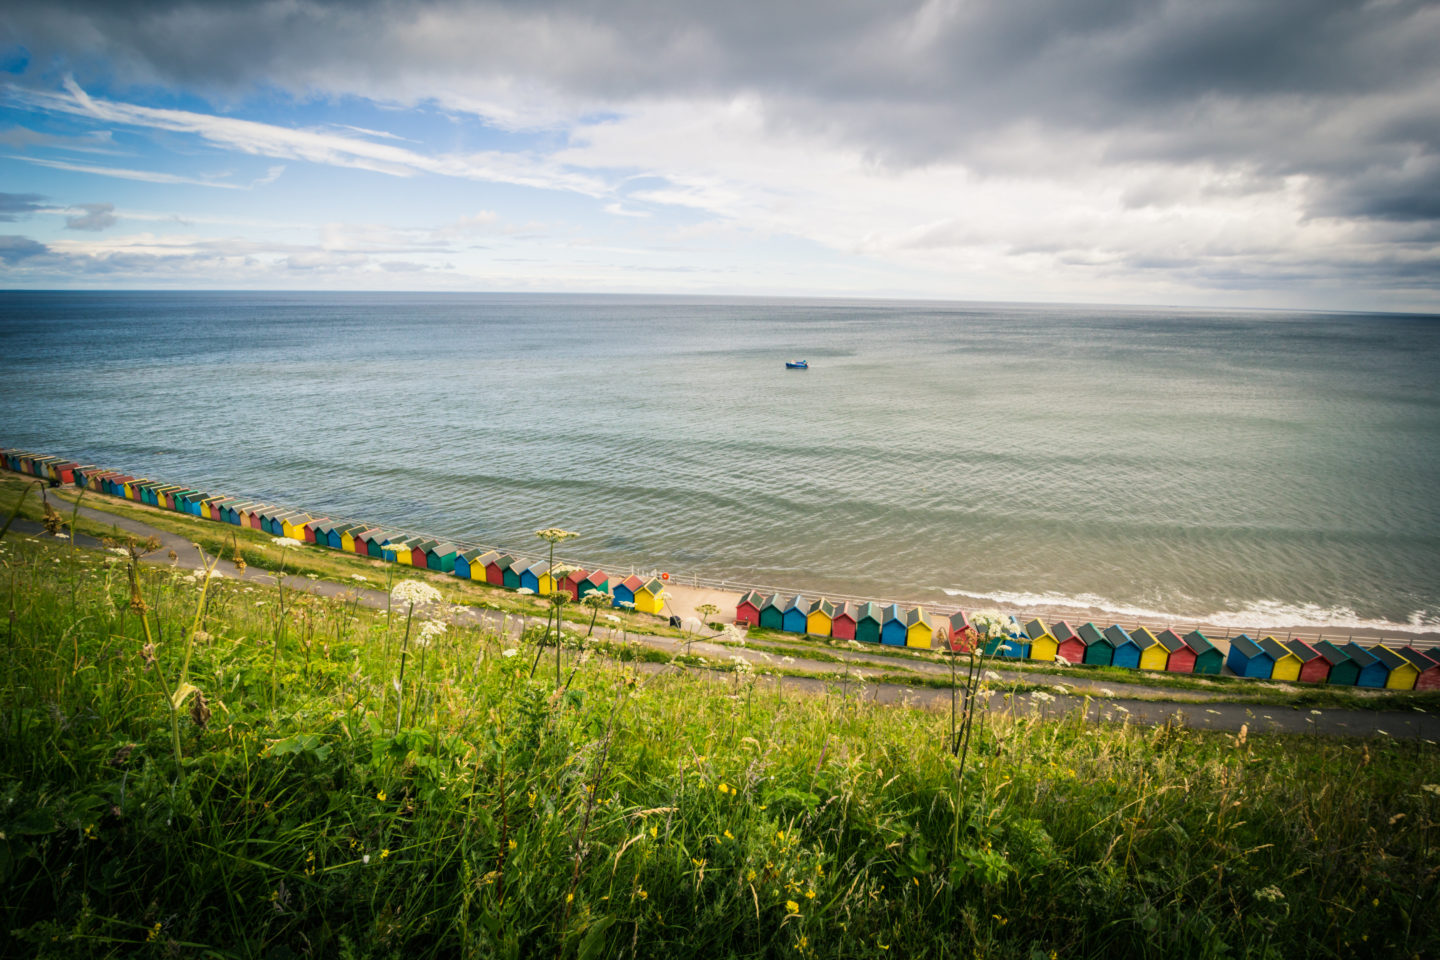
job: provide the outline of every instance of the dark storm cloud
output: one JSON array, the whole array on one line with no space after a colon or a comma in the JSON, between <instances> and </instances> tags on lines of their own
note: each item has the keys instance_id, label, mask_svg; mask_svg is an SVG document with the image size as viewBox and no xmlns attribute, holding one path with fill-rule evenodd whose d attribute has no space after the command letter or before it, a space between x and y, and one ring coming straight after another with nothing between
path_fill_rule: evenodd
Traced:
<instances>
[{"instance_id":1,"label":"dark storm cloud","mask_svg":"<svg viewBox=\"0 0 1440 960\"><path fill-rule=\"evenodd\" d=\"M26 237L15 235L0 235L0 263L11 264L17 263L23 260L44 255L49 253L48 246Z\"/></svg>"},{"instance_id":2,"label":"dark storm cloud","mask_svg":"<svg viewBox=\"0 0 1440 960\"><path fill-rule=\"evenodd\" d=\"M992 0L988 2L799 0L779 4L592 0L497 3L274 0L239 2L128 2L112 0L53 0L15 6L0 31L33 54L31 71L63 69L94 77L101 69L125 81L193 86L224 96L276 84L300 96L352 92L410 100L516 91L581 112L664 98L758 96L772 128L819 134L896 168L953 161L983 174L1063 174L1069 164L1203 163L1240 171L1260 185L1306 176L1311 215L1405 220L1436 218L1434 165L1440 139L1440 6L1419 0L1360 3L1343 0Z\"/></svg>"},{"instance_id":3,"label":"dark storm cloud","mask_svg":"<svg viewBox=\"0 0 1440 960\"><path fill-rule=\"evenodd\" d=\"M38 211L46 206L43 202L46 198L37 194L20 194L0 193L0 222L12 222Z\"/></svg>"}]
</instances>

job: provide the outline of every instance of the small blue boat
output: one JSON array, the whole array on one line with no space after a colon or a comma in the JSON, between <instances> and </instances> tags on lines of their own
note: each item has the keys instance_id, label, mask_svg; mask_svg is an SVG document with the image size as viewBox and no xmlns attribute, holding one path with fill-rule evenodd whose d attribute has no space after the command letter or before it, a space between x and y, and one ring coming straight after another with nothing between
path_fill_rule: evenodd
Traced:
<instances>
[{"instance_id":1,"label":"small blue boat","mask_svg":"<svg viewBox=\"0 0 1440 960\"><path fill-rule=\"evenodd\" d=\"M785 365L787 369L808 369L808 360L797 360L795 361L787 361Z\"/></svg>"}]
</instances>

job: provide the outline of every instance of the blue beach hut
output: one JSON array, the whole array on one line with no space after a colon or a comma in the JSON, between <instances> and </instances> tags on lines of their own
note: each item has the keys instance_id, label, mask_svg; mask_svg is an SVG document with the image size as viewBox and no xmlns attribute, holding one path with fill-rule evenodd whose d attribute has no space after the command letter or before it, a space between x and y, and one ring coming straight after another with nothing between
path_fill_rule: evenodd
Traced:
<instances>
[{"instance_id":1,"label":"blue beach hut","mask_svg":"<svg viewBox=\"0 0 1440 960\"><path fill-rule=\"evenodd\" d=\"M613 606L633 609L635 602L636 592L643 584L642 579L636 575L632 575L612 585ZM755 608L753 625L760 626L760 612L765 601L764 597L754 592L747 594Z\"/></svg>"},{"instance_id":2,"label":"blue beach hut","mask_svg":"<svg viewBox=\"0 0 1440 960\"><path fill-rule=\"evenodd\" d=\"M1375 688L1383 688L1388 680L1389 670L1371 651L1354 642L1349 642L1340 649L1359 667L1355 686Z\"/></svg>"},{"instance_id":3,"label":"blue beach hut","mask_svg":"<svg viewBox=\"0 0 1440 960\"><path fill-rule=\"evenodd\" d=\"M898 604L892 604L885 607L881 619L880 643L888 645L904 646L906 644L907 630L904 611Z\"/></svg>"},{"instance_id":4,"label":"blue beach hut","mask_svg":"<svg viewBox=\"0 0 1440 960\"><path fill-rule=\"evenodd\" d=\"M1271 678L1274 665L1274 658L1262 649L1259 644L1243 633L1230 642L1230 651L1225 665L1238 676L1263 679Z\"/></svg>"},{"instance_id":5,"label":"blue beach hut","mask_svg":"<svg viewBox=\"0 0 1440 960\"><path fill-rule=\"evenodd\" d=\"M1007 638L1000 643L997 649L997 654L1005 658L1018 659L1028 659L1030 652L1031 644L1024 628L1016 618L1011 615L1007 629Z\"/></svg>"},{"instance_id":6,"label":"blue beach hut","mask_svg":"<svg viewBox=\"0 0 1440 960\"><path fill-rule=\"evenodd\" d=\"M782 620L782 627L784 631L802 634L806 633L806 626L809 604L800 595L796 595L783 607Z\"/></svg>"},{"instance_id":7,"label":"blue beach hut","mask_svg":"<svg viewBox=\"0 0 1440 960\"><path fill-rule=\"evenodd\" d=\"M548 561L541 560L534 563L521 570L519 576L519 589L527 589L538 595L540 591L540 578L548 573L549 567Z\"/></svg>"},{"instance_id":8,"label":"blue beach hut","mask_svg":"<svg viewBox=\"0 0 1440 960\"><path fill-rule=\"evenodd\" d=\"M1117 625L1111 625L1105 629L1104 634L1114 650L1111 665L1133 669L1138 669L1140 664L1141 648L1124 629Z\"/></svg>"}]
</instances>

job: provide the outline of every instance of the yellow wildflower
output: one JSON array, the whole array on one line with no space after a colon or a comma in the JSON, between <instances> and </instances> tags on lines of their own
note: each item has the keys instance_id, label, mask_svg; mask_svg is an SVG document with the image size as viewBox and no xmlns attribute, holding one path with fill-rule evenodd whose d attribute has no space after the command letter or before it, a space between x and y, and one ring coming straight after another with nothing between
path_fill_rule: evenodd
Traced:
<instances>
[{"instance_id":1,"label":"yellow wildflower","mask_svg":"<svg viewBox=\"0 0 1440 960\"><path fill-rule=\"evenodd\" d=\"M748 882L753 882L756 878L757 875L755 869L750 869L747 873L746 878Z\"/></svg>"},{"instance_id":2,"label":"yellow wildflower","mask_svg":"<svg viewBox=\"0 0 1440 960\"><path fill-rule=\"evenodd\" d=\"M637 895L639 899L644 900L648 899L648 893L642 888L637 891Z\"/></svg>"},{"instance_id":3,"label":"yellow wildflower","mask_svg":"<svg viewBox=\"0 0 1440 960\"><path fill-rule=\"evenodd\" d=\"M806 891L806 895L807 899L813 900L816 896L815 890L811 889Z\"/></svg>"},{"instance_id":4,"label":"yellow wildflower","mask_svg":"<svg viewBox=\"0 0 1440 960\"><path fill-rule=\"evenodd\" d=\"M390 852L387 848L380 851L380 856L382 860L388 857Z\"/></svg>"},{"instance_id":5,"label":"yellow wildflower","mask_svg":"<svg viewBox=\"0 0 1440 960\"><path fill-rule=\"evenodd\" d=\"M732 833L727 829L726 829L723 834L726 839L734 840L734 838Z\"/></svg>"},{"instance_id":6,"label":"yellow wildflower","mask_svg":"<svg viewBox=\"0 0 1440 960\"><path fill-rule=\"evenodd\" d=\"M152 942L156 940L161 932L162 926L161 922L156 922L147 934L147 942Z\"/></svg>"},{"instance_id":7,"label":"yellow wildflower","mask_svg":"<svg viewBox=\"0 0 1440 960\"><path fill-rule=\"evenodd\" d=\"M573 903L574 897L573 891L572 893L567 893L566 900L567 904Z\"/></svg>"},{"instance_id":8,"label":"yellow wildflower","mask_svg":"<svg viewBox=\"0 0 1440 960\"><path fill-rule=\"evenodd\" d=\"M720 793L725 794L732 792L732 788L727 783L721 782L717 788Z\"/></svg>"},{"instance_id":9,"label":"yellow wildflower","mask_svg":"<svg viewBox=\"0 0 1440 960\"><path fill-rule=\"evenodd\" d=\"M387 798L386 792L382 790L376 793L376 799L381 802L385 802Z\"/></svg>"},{"instance_id":10,"label":"yellow wildflower","mask_svg":"<svg viewBox=\"0 0 1440 960\"><path fill-rule=\"evenodd\" d=\"M517 849L517 842L513 839L508 840L508 849L513 850Z\"/></svg>"},{"instance_id":11,"label":"yellow wildflower","mask_svg":"<svg viewBox=\"0 0 1440 960\"><path fill-rule=\"evenodd\" d=\"M792 900L787 900L786 907L787 914L798 914L799 910L799 904Z\"/></svg>"}]
</instances>

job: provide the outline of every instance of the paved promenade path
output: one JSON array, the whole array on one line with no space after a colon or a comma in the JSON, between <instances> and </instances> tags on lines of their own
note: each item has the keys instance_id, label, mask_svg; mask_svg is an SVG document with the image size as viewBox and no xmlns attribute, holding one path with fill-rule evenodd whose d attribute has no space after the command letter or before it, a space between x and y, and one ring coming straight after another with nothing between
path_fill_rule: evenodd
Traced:
<instances>
[{"instance_id":1,"label":"paved promenade path","mask_svg":"<svg viewBox=\"0 0 1440 960\"><path fill-rule=\"evenodd\" d=\"M1253 734L1269 732L1312 735L1371 736L1440 741L1440 716L1411 709L1385 711L1299 708L1226 702L1195 702L1206 693L1151 686L1006 670L1000 660L988 664L1003 682L1063 684L1072 693L1050 692L1051 700L1020 694L1008 698L998 690L989 695L990 710L1050 716L1072 715L1085 703L1087 720L1152 724L1174 722L1197 728L1235 732L1245 726ZM849 683L849 695L856 695L856 682L864 680L863 697L903 707L950 709L951 690L867 679L888 672L909 672L948 680L948 665L919 658L902 659L826 645L821 652L844 663L807 659L788 643L783 654L771 642L755 641L742 648L701 638L689 643L688 652L718 662L740 655L760 669L768 666L831 675L827 677L765 676L759 682L763 688L815 695L839 694L842 683ZM176 566L198 570L203 562L198 548L185 538L134 519L81 505L80 517L142 537L156 537L161 545L145 562L170 566L169 551L177 553ZM285 587L322 596L353 598L372 608L385 608L386 592L358 584L310 579L302 575L286 575ZM533 619L468 606L456 619L517 637ZM594 634L601 639L634 642L669 653L683 652L683 641L597 626ZM274 587L276 576L249 566L243 573L223 557L215 568L227 578ZM9 535L41 535L39 523L16 519ZM100 547L95 539L83 535L75 542L82 547ZM678 669L666 664L641 664L646 670ZM710 670L718 682L730 682L729 674ZM841 681L840 673L849 668L849 681ZM704 672L703 666L677 668ZM1240 693L1230 686L1225 694Z\"/></svg>"}]
</instances>

